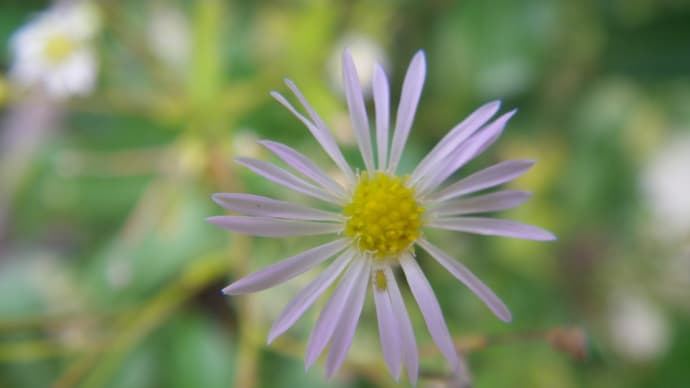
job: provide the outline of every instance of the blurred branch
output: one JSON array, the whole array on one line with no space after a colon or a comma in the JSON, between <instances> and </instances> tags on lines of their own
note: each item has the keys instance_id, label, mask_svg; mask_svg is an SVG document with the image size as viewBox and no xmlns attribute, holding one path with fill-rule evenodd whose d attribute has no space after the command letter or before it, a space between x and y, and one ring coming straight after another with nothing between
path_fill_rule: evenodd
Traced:
<instances>
[{"instance_id":1,"label":"blurred branch","mask_svg":"<svg viewBox=\"0 0 690 388\"><path fill-rule=\"evenodd\" d=\"M576 360L583 360L586 356L586 335L582 327L556 327L544 330L519 332L493 336L480 334L476 335L465 336L455 339L456 349L462 354L481 351L491 346L536 341L545 341L551 345L554 350L564 353ZM390 383L389 377L379 372L386 367L382 359L372 360L351 360L346 360L345 365L356 374L365 377L377 386L384 386ZM420 367L420 379L424 379L446 383L453 387L472 388L470 371L467 365L461 365L461 370L456 373L449 373ZM305 348L302 341L291 338L288 335L284 335L271 344L271 349L281 354L302 360ZM439 354L435 345L429 344L420 348L420 354L425 355ZM263 338L258 333L254 332L250 340L258 346L263 346Z\"/></svg>"},{"instance_id":2,"label":"blurred branch","mask_svg":"<svg viewBox=\"0 0 690 388\"><path fill-rule=\"evenodd\" d=\"M238 301L237 315L240 321L238 328L237 373L234 386L250 388L257 385L258 365L260 348L264 345L262 342L256 340L256 332L258 327L255 323L259 321L255 302L256 296L252 294L242 296ZM234 272L243 274L248 272L248 263L247 258L250 257L251 245L251 239L245 236L235 235L233 238L232 252Z\"/></svg>"},{"instance_id":3,"label":"blurred branch","mask_svg":"<svg viewBox=\"0 0 690 388\"><path fill-rule=\"evenodd\" d=\"M14 343L0 343L0 362L27 362L46 359L47 358L55 358L68 356L76 352L74 349L70 349L57 342L38 340L32 341L25 341Z\"/></svg>"},{"instance_id":4,"label":"blurred branch","mask_svg":"<svg viewBox=\"0 0 690 388\"><path fill-rule=\"evenodd\" d=\"M49 314L43 314L28 316L13 318L3 318L0 322L0 333L4 332L8 333L36 329L47 329L59 326L63 326L65 322L76 321L83 319L102 319L106 320L110 317L119 313L119 311L109 311L100 314L96 312L65 312Z\"/></svg>"},{"instance_id":5,"label":"blurred branch","mask_svg":"<svg viewBox=\"0 0 690 388\"><path fill-rule=\"evenodd\" d=\"M139 115L155 119L160 117L164 117L172 111L177 115L183 115L185 107L180 102L180 95L156 93L149 93L142 91L122 91L109 89L93 95L86 99L75 99L67 102L69 110L73 112L84 113L110 115Z\"/></svg>"},{"instance_id":6,"label":"blurred branch","mask_svg":"<svg viewBox=\"0 0 690 388\"><path fill-rule=\"evenodd\" d=\"M0 125L0 180L1 184L0 189L0 247L6 245L2 243L10 214L12 201L20 189L26 174L29 170L35 153L46 139L50 137L60 121L62 114L60 107L39 97L31 97L11 107Z\"/></svg>"},{"instance_id":7,"label":"blurred branch","mask_svg":"<svg viewBox=\"0 0 690 388\"><path fill-rule=\"evenodd\" d=\"M574 359L579 361L585 359L587 354L587 338L584 329L578 326L572 327L556 327L543 330L518 332L492 336L482 335L466 336L455 340L456 348L459 352L465 354L482 350L493 345L501 345L535 341L545 341L556 351L564 353ZM429 352L429 347L423 349L423 352Z\"/></svg>"},{"instance_id":8,"label":"blurred branch","mask_svg":"<svg viewBox=\"0 0 690 388\"><path fill-rule=\"evenodd\" d=\"M586 358L587 340L585 330L578 326L571 327L556 327L544 330L517 332L491 336L482 334L460 337L454 341L458 352L464 354L481 351L495 345L503 345L536 341L545 341L556 351L566 354L576 361L580 361ZM445 382L454 387L472 387L469 377L469 371L465 364L465 373L452 374L421 368L420 373L420 378L426 378ZM421 348L420 354L427 354L438 353L438 349L433 345L428 345Z\"/></svg>"},{"instance_id":9,"label":"blurred branch","mask_svg":"<svg viewBox=\"0 0 690 388\"><path fill-rule=\"evenodd\" d=\"M213 252L192 261L179 278L140 308L122 317L114 325L114 336L105 340L75 360L55 382L54 387L58 388L75 386L86 376L84 387L99 387L104 386L131 349L148 334L168 319L177 309L194 296L208 284L224 277L227 272L228 260L224 252Z\"/></svg>"},{"instance_id":10,"label":"blurred branch","mask_svg":"<svg viewBox=\"0 0 690 388\"><path fill-rule=\"evenodd\" d=\"M118 40L125 48L129 49L148 71L150 75L159 85L167 89L174 95L180 91L180 84L175 76L166 69L165 66L161 66L155 56L145 42L132 32L126 28L129 24L124 18L119 8L123 3L108 1L100 1L99 4L108 23L107 24L118 38Z\"/></svg>"},{"instance_id":11,"label":"blurred branch","mask_svg":"<svg viewBox=\"0 0 690 388\"><path fill-rule=\"evenodd\" d=\"M170 170L174 160L170 147L157 147L153 148L102 152L81 150L77 151L66 150L61 152L57 160L57 170L62 174L69 177L80 176L125 176L151 174L161 174Z\"/></svg>"}]
</instances>

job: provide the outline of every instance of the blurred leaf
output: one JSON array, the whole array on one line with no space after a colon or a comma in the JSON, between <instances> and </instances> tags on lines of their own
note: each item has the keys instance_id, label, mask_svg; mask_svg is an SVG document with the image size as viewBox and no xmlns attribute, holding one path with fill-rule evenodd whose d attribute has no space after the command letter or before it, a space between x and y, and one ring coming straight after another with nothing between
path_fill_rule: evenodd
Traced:
<instances>
[{"instance_id":1,"label":"blurred leaf","mask_svg":"<svg viewBox=\"0 0 690 388\"><path fill-rule=\"evenodd\" d=\"M163 385L169 387L199 387L218 388L231 386L234 380L235 370L235 353L233 343L228 337L227 332L219 324L202 315L192 312L186 312L180 315L161 331L158 337L158 350L162 363L162 369L166 371Z\"/></svg>"}]
</instances>

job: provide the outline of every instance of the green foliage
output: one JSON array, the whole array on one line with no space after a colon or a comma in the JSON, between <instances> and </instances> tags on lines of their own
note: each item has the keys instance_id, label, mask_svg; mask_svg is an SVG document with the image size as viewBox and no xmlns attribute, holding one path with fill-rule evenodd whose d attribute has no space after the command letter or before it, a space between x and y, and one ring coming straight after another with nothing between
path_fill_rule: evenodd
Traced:
<instances>
[{"instance_id":1,"label":"green foliage","mask_svg":"<svg viewBox=\"0 0 690 388\"><path fill-rule=\"evenodd\" d=\"M554 230L560 241L550 244L429 231L428 236L469 267L501 296L514 314L513 324L500 323L476 297L424 253L418 258L437 294L452 333L466 357L475 387L684 387L690 350L690 287L689 230L667 232L670 223L654 214L659 200L645 191L646 171L667 146L690 134L690 50L690 7L680 2L622 1L607 2L531 1L338 2L298 1L277 2L161 1L98 1L103 23L96 44L99 61L98 85L89 95L62 101L37 100L12 81L11 35L44 6L35 2L8 5L0 14L0 205L0 387L174 387L395 386L382 361L372 300L368 300L346 366L328 383L319 364L305 373L302 360L310 327L318 316L316 307L273 344L264 346L269 324L314 271L258 296L224 297L219 290L230 281L312 246L320 239L250 239L218 230L203 219L224 213L209 197L216 192L249 192L309 204L307 200L235 166L231 158L247 155L271 159L252 139L268 138L290 144L332 172L336 170L300 122L267 95L270 90L286 91L281 78L293 78L342 143L346 159L361 167L341 90L333 80L340 44L353 36L366 36L386 53L392 101L397 102L407 62L418 48L427 50L427 83L401 167L409 171L450 128L485 100L503 99L502 111L520 108L499 143L457 175L465 175L496 161L511 158L537 158L536 168L510 187L535 192L529 204L504 216ZM420 387L449 377L407 289L403 288L423 355ZM35 131L11 125L19 106L44 103L58 113ZM557 328L580 328L587 338L559 334ZM625 321L629 298L644 304ZM621 344L617 331L633 334ZM650 344L632 340L651 335Z\"/></svg>"}]
</instances>

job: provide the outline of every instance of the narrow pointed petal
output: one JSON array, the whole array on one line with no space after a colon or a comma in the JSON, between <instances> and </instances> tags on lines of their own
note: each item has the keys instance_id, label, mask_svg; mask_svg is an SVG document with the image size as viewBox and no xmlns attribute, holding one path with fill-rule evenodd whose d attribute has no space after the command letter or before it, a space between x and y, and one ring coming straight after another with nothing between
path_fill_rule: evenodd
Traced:
<instances>
[{"instance_id":1,"label":"narrow pointed petal","mask_svg":"<svg viewBox=\"0 0 690 388\"><path fill-rule=\"evenodd\" d=\"M500 101L492 101L480 107L449 131L425 157L411 175L409 183L414 184L430 172L439 168L442 161L452 152L456 149L467 139L478 130L483 127L498 110L501 104Z\"/></svg>"},{"instance_id":2,"label":"narrow pointed petal","mask_svg":"<svg viewBox=\"0 0 690 388\"><path fill-rule=\"evenodd\" d=\"M404 360L409 382L413 385L417 384L419 366L418 361L418 352L413 328L401 293L399 289L393 273L391 269L388 267L384 269L391 302L391 306L400 331L402 357Z\"/></svg>"},{"instance_id":3,"label":"narrow pointed petal","mask_svg":"<svg viewBox=\"0 0 690 388\"><path fill-rule=\"evenodd\" d=\"M305 365L306 369L310 368L317 359L330 340L338 323L342 318L342 312L354 289L358 285L357 281L361 276L366 264L365 260L359 258L355 258L322 311L319 316L310 336L305 357Z\"/></svg>"},{"instance_id":4,"label":"narrow pointed petal","mask_svg":"<svg viewBox=\"0 0 690 388\"><path fill-rule=\"evenodd\" d=\"M355 132L355 136L363 159L368 172L374 172L373 151L369 124L358 74L349 50L345 49L342 60L343 82L348 106L351 119Z\"/></svg>"},{"instance_id":5,"label":"narrow pointed petal","mask_svg":"<svg viewBox=\"0 0 690 388\"><path fill-rule=\"evenodd\" d=\"M376 64L373 79L373 93L376 115L377 152L378 154L378 170L385 171L387 167L389 129L390 117L390 94L388 81L385 73L381 66Z\"/></svg>"},{"instance_id":6,"label":"narrow pointed petal","mask_svg":"<svg viewBox=\"0 0 690 388\"><path fill-rule=\"evenodd\" d=\"M342 202L338 197L315 186L287 171L270 163L260 160L249 158L236 158L235 161L269 180L288 188L327 202L338 205Z\"/></svg>"},{"instance_id":7,"label":"narrow pointed petal","mask_svg":"<svg viewBox=\"0 0 690 388\"><path fill-rule=\"evenodd\" d=\"M222 292L227 295L236 295L254 292L269 288L288 280L325 261L345 248L349 243L348 239L340 239L311 249L264 268L245 277L236 281L223 289Z\"/></svg>"},{"instance_id":8,"label":"narrow pointed petal","mask_svg":"<svg viewBox=\"0 0 690 388\"><path fill-rule=\"evenodd\" d=\"M238 233L262 237L286 237L316 235L335 233L341 232L343 228L343 224L289 220L264 217L236 216L216 216L207 218L207 221L222 228L230 230Z\"/></svg>"},{"instance_id":9,"label":"narrow pointed petal","mask_svg":"<svg viewBox=\"0 0 690 388\"><path fill-rule=\"evenodd\" d=\"M507 307L494 292L462 264L431 243L424 239L420 239L417 243L433 257L440 264L449 272L464 284L481 299L491 311L500 319L506 322L512 321L512 315Z\"/></svg>"},{"instance_id":10,"label":"narrow pointed petal","mask_svg":"<svg viewBox=\"0 0 690 388\"><path fill-rule=\"evenodd\" d=\"M246 215L253 216L290 219L295 220L324 221L340 222L342 218L339 214L311 208L300 205L256 195L237 193L216 193L211 198L218 204L226 209L238 212Z\"/></svg>"},{"instance_id":11,"label":"narrow pointed petal","mask_svg":"<svg viewBox=\"0 0 690 388\"><path fill-rule=\"evenodd\" d=\"M544 241L549 241L556 240L555 235L550 232L538 227L517 222L499 219L476 217L458 217L456 218L446 218L434 220L428 224L429 227L486 235L509 237L527 240Z\"/></svg>"},{"instance_id":12,"label":"narrow pointed petal","mask_svg":"<svg viewBox=\"0 0 690 388\"><path fill-rule=\"evenodd\" d=\"M419 100L421 96L426 74L426 65L425 56L423 51L419 51L413 58L408 68L403 84L400 101L397 112L395 128L392 143L389 163L389 167L394 173L398 165L413 123Z\"/></svg>"},{"instance_id":13,"label":"narrow pointed petal","mask_svg":"<svg viewBox=\"0 0 690 388\"><path fill-rule=\"evenodd\" d=\"M426 324L432 338L439 349L451 365L454 370L459 368L460 362L440 307L431 287L421 269L413 258L409 255L403 255L400 261L403 271L405 275L411 291L421 311Z\"/></svg>"},{"instance_id":14,"label":"narrow pointed petal","mask_svg":"<svg viewBox=\"0 0 690 388\"><path fill-rule=\"evenodd\" d=\"M481 213L491 212L509 209L516 207L524 203L532 194L528 192L513 190L504 190L468 198L440 202L433 210L433 214L439 218L459 215Z\"/></svg>"},{"instance_id":15,"label":"narrow pointed petal","mask_svg":"<svg viewBox=\"0 0 690 388\"><path fill-rule=\"evenodd\" d=\"M479 151L486 148L500 136L508 120L517 112L514 110L501 116L478 132L452 153L444 159L442 168L438 168L429 173L426 177L422 178L416 186L419 193L423 195L434 190L449 177L468 162L478 155Z\"/></svg>"},{"instance_id":16,"label":"narrow pointed petal","mask_svg":"<svg viewBox=\"0 0 690 388\"><path fill-rule=\"evenodd\" d=\"M337 325L330 347L326 363L326 377L329 378L339 369L345 359L351 345L362 310L365 300L371 269L371 260L366 260L365 268L355 282L355 287L351 293L349 299L345 305L340 320Z\"/></svg>"},{"instance_id":17,"label":"narrow pointed petal","mask_svg":"<svg viewBox=\"0 0 690 388\"><path fill-rule=\"evenodd\" d=\"M346 193L340 185L331 179L328 175L306 156L292 148L284 144L277 142L266 140L258 142L268 149L287 164L305 176L311 179L318 184L324 189L329 191L341 199L346 198Z\"/></svg>"},{"instance_id":18,"label":"narrow pointed petal","mask_svg":"<svg viewBox=\"0 0 690 388\"><path fill-rule=\"evenodd\" d=\"M304 313L331 285L337 278L351 261L354 254L352 250L349 249L344 252L323 272L307 286L302 289L283 310L279 316L274 322L270 330L267 341L269 344L279 336L289 329Z\"/></svg>"},{"instance_id":19,"label":"narrow pointed petal","mask_svg":"<svg viewBox=\"0 0 690 388\"><path fill-rule=\"evenodd\" d=\"M394 314L388 289L378 289L376 282L372 282L372 286L377 316L379 334L382 352L388 368L392 376L398 381L400 376L402 365L402 340L400 331L395 314Z\"/></svg>"},{"instance_id":20,"label":"narrow pointed petal","mask_svg":"<svg viewBox=\"0 0 690 388\"><path fill-rule=\"evenodd\" d=\"M502 184L512 180L520 176L529 170L536 163L532 160L512 160L499 163L479 171L454 183L443 189L429 196L429 200L434 201L444 201L466 194L475 192Z\"/></svg>"},{"instance_id":21,"label":"narrow pointed petal","mask_svg":"<svg viewBox=\"0 0 690 388\"><path fill-rule=\"evenodd\" d=\"M301 114L279 93L274 91L269 94L284 106L306 126L323 149L340 169L350 182L354 182L354 174L344 158L334 138L297 88L290 80L285 81L312 117L318 119L316 125Z\"/></svg>"}]
</instances>

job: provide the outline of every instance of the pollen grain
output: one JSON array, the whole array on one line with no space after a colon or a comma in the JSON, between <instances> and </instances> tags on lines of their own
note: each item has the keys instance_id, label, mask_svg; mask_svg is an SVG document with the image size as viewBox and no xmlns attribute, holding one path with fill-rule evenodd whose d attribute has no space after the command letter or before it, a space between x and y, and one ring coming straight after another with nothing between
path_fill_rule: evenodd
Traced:
<instances>
[{"instance_id":1,"label":"pollen grain","mask_svg":"<svg viewBox=\"0 0 690 388\"><path fill-rule=\"evenodd\" d=\"M405 185L406 177L391 176L382 172L377 172L371 175L363 172L353 194L352 201L344 207L343 213L348 219L345 226L344 234L354 239L361 251L369 252L376 258L383 259L396 257L413 243L419 236L424 210L416 200L414 190Z\"/></svg>"}]
</instances>

